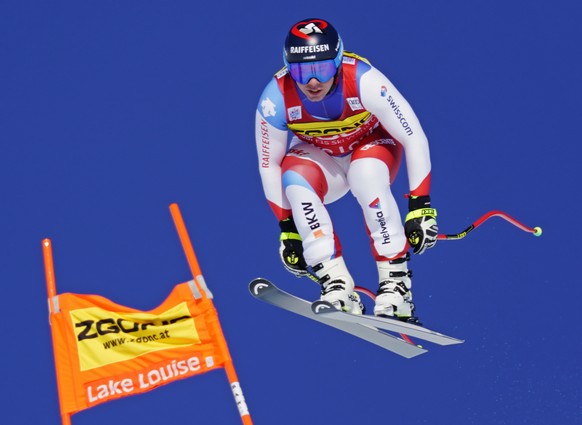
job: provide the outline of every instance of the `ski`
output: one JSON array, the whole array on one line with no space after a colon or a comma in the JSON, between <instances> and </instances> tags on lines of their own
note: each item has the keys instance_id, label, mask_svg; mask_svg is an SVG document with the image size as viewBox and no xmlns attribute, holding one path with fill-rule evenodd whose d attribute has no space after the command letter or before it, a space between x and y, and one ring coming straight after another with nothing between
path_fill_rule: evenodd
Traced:
<instances>
[{"instance_id":1,"label":"ski","mask_svg":"<svg viewBox=\"0 0 582 425\"><path fill-rule=\"evenodd\" d=\"M427 352L424 348L417 346L397 337L384 332L373 325L368 324L337 320L335 318L331 318L326 314L317 314L312 311L311 302L305 300L290 294L282 290L266 279L262 278L256 278L249 283L249 290L252 296L264 302L348 333L406 358L411 358Z\"/></svg>"},{"instance_id":2,"label":"ski","mask_svg":"<svg viewBox=\"0 0 582 425\"><path fill-rule=\"evenodd\" d=\"M319 316L346 323L350 323L371 326L384 330L406 335L417 338L440 345L450 345L463 343L464 341L429 329L421 326L400 321L396 319L387 318L365 315L356 315L337 310L331 303L324 301L314 301L311 306L313 312Z\"/></svg>"}]
</instances>

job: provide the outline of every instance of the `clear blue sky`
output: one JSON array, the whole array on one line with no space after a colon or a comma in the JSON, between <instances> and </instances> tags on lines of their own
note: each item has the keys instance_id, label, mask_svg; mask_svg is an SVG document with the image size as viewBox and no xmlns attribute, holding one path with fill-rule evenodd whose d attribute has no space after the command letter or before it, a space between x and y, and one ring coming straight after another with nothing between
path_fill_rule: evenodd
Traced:
<instances>
[{"instance_id":1,"label":"clear blue sky","mask_svg":"<svg viewBox=\"0 0 582 425\"><path fill-rule=\"evenodd\" d=\"M0 281L4 290L1 376L3 424L59 424L59 417L41 249L42 238L52 238L59 292L95 293L133 308L150 309L161 303L174 285L191 278L168 208L173 201L180 206L221 320L255 424L387 423L469 425L582 424L579 249L578 203L581 84L581 8L577 1L372 1L364 3L320 1L313 5L251 1L235 2L68 0L54 2L9 0L0 2ZM250 280L261 275L300 296L316 299L317 287L285 273L278 259L278 226L262 196L254 145L254 114L259 95L271 76L282 66L282 44L288 28L297 20L312 16L328 18L342 34L346 49L366 57L389 77L414 107L430 140L433 163L433 199L442 233L457 233L488 210L502 209L531 226L542 226L545 234L537 239L496 218L489 221L462 241L446 241L411 262L419 315L427 326L466 340L462 346L436 347L420 358L405 360L340 332L253 300L246 289ZM73 424L178 423L220 425L241 423L224 372L219 370L136 396L110 402L73 416ZM376 275L361 214L350 194L329 208L344 245L345 258L359 285L374 288ZM405 207L406 174L403 168L393 191Z\"/></svg>"}]
</instances>

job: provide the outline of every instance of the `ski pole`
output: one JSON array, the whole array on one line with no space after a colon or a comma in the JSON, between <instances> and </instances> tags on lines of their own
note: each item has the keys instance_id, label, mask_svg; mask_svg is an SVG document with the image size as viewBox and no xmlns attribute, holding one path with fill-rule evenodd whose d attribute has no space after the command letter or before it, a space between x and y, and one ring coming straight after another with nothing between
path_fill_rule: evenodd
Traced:
<instances>
[{"instance_id":1,"label":"ski pole","mask_svg":"<svg viewBox=\"0 0 582 425\"><path fill-rule=\"evenodd\" d=\"M492 210L481 217L460 233L456 234L439 234L437 237L438 240L456 240L464 238L465 236L473 230L478 227L484 222L490 218L495 216L500 217L522 230L526 232L531 233L535 236L542 236L542 228L537 226L532 228L525 225L508 214L504 212L497 210Z\"/></svg>"}]
</instances>

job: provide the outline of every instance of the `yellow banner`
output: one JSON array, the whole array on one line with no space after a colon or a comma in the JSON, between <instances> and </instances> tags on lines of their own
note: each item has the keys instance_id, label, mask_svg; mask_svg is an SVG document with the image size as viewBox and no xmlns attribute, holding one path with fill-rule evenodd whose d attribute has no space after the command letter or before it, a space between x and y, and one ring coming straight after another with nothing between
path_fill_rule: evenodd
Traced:
<instances>
[{"instance_id":1,"label":"yellow banner","mask_svg":"<svg viewBox=\"0 0 582 425\"><path fill-rule=\"evenodd\" d=\"M115 313L96 307L74 310L70 312L71 319L76 332L77 349L79 357L80 369L84 371L109 364L125 361L152 352L172 348L189 346L201 342L192 316L189 311L186 303L183 302L157 315L140 312L136 313Z\"/></svg>"}]
</instances>

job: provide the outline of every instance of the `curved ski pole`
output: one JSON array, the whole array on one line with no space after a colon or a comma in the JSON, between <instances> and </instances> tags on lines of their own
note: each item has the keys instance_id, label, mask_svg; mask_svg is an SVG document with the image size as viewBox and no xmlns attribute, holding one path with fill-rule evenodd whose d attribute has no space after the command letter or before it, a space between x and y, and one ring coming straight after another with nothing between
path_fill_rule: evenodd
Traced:
<instances>
[{"instance_id":1,"label":"curved ski pole","mask_svg":"<svg viewBox=\"0 0 582 425\"><path fill-rule=\"evenodd\" d=\"M484 222L490 218L495 216L500 217L522 230L526 232L531 233L535 236L541 236L542 232L542 228L537 226L532 228L525 225L508 214L504 212L497 210L492 210L481 217L460 233L456 234L439 234L437 237L438 240L456 240L464 238L465 236L473 230L478 227Z\"/></svg>"}]
</instances>

